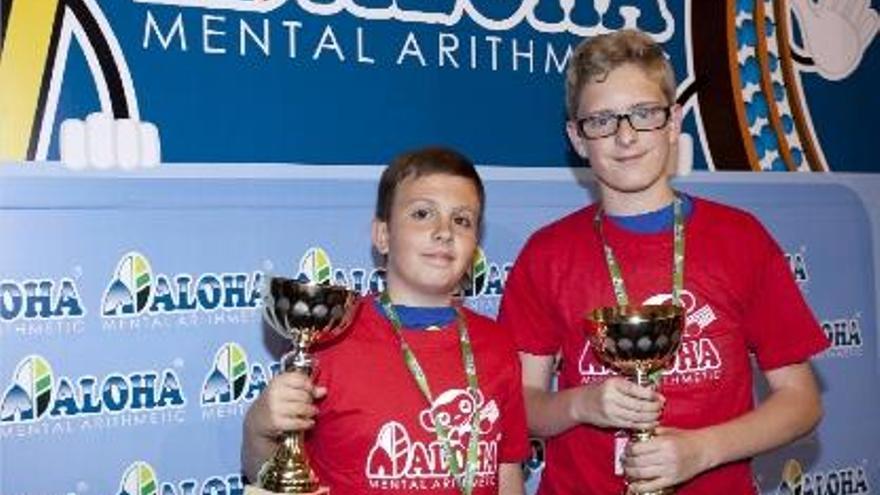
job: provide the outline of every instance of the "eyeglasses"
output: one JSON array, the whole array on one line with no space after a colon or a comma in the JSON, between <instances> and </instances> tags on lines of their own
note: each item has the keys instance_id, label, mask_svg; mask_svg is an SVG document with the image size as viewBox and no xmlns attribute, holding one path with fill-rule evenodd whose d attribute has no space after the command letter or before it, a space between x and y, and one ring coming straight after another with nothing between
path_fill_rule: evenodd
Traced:
<instances>
[{"instance_id":1,"label":"eyeglasses","mask_svg":"<svg viewBox=\"0 0 880 495\"><path fill-rule=\"evenodd\" d=\"M625 119L634 130L642 132L657 130L664 127L668 123L671 112L671 106L666 106L654 105L650 106L637 106L620 113L608 111L598 112L576 120L577 128L581 135L588 139L600 139L617 134L621 121Z\"/></svg>"}]
</instances>

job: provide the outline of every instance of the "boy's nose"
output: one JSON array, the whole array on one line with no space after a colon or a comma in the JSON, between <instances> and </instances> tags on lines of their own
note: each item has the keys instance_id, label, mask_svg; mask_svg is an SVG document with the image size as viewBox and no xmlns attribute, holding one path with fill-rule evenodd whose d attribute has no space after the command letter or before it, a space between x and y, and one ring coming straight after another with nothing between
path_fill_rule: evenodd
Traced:
<instances>
[{"instance_id":1,"label":"boy's nose","mask_svg":"<svg viewBox=\"0 0 880 495\"><path fill-rule=\"evenodd\" d=\"M452 237L451 220L442 218L437 221L434 232L434 239L442 241L449 241Z\"/></svg>"},{"instance_id":2,"label":"boy's nose","mask_svg":"<svg viewBox=\"0 0 880 495\"><path fill-rule=\"evenodd\" d=\"M615 135L615 140L619 143L625 145L632 144L637 138L638 132L632 125L629 118L623 118L619 120L617 131Z\"/></svg>"}]
</instances>

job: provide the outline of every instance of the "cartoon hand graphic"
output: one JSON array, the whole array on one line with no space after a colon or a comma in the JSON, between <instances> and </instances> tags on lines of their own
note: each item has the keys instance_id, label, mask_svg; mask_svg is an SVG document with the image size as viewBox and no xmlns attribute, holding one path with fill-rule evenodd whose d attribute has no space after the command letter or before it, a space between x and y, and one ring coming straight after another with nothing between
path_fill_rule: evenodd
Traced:
<instances>
[{"instance_id":1,"label":"cartoon hand graphic","mask_svg":"<svg viewBox=\"0 0 880 495\"><path fill-rule=\"evenodd\" d=\"M800 25L806 50L814 61L816 70L825 78L831 80L840 80L851 74L860 63L863 53L872 41L880 26L877 12L870 7L869 0L792 0L792 7Z\"/></svg>"},{"instance_id":2,"label":"cartoon hand graphic","mask_svg":"<svg viewBox=\"0 0 880 495\"><path fill-rule=\"evenodd\" d=\"M152 123L129 119L114 119L111 115L104 113L92 113L84 121L77 119L67 119L61 124L60 141L61 161L66 167L79 170L91 168L96 169L107 169L118 168L125 169L148 168L157 166L160 161L160 141L157 127Z\"/></svg>"}]
</instances>

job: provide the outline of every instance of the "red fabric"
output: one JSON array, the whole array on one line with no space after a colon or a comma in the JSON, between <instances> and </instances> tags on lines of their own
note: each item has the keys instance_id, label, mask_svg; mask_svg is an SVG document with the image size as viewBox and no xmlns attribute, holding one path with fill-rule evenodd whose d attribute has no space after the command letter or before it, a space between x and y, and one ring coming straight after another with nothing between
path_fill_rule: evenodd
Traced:
<instances>
[{"instance_id":1,"label":"red fabric","mask_svg":"<svg viewBox=\"0 0 880 495\"><path fill-rule=\"evenodd\" d=\"M696 197L693 211L686 224L684 304L688 310L686 333L673 370L665 374L660 389L668 400L660 423L668 427L697 428L722 423L753 409L750 353L764 370L801 362L828 347L827 339L803 299L779 247L753 215ZM601 246L593 226L594 204L537 231L528 241L509 275L498 320L512 331L520 351L536 355L552 355L562 350L559 389L566 389L586 383L599 383L613 374L601 364L586 342L585 314L598 307L616 304ZM540 494L620 494L624 486L623 479L613 474L613 431L581 425L548 440ZM658 304L670 299L672 284L672 233L636 234L624 230L605 219L605 234L620 264L631 304ZM716 494L721 486L729 494L754 493L749 461L728 464L697 476L678 491L679 495Z\"/></svg>"},{"instance_id":2,"label":"red fabric","mask_svg":"<svg viewBox=\"0 0 880 495\"><path fill-rule=\"evenodd\" d=\"M373 300L365 300L353 327L345 339L319 353L317 383L328 387L328 395L321 401L316 426L307 436L307 448L322 485L328 486L332 493L349 495L382 493L405 494L459 494L445 466L427 403L405 365L397 340L389 323L376 307ZM404 331L404 335L424 370L438 411L446 412L454 439L463 451L468 445L470 420L473 409L484 418L480 424L480 466L476 477L474 494L497 494L497 470L500 463L518 463L528 456L528 446L521 386L521 372L513 345L508 334L491 320L466 310L466 318L475 356L481 397L474 398L468 392L462 361L456 324L451 324L438 331Z\"/></svg>"}]
</instances>

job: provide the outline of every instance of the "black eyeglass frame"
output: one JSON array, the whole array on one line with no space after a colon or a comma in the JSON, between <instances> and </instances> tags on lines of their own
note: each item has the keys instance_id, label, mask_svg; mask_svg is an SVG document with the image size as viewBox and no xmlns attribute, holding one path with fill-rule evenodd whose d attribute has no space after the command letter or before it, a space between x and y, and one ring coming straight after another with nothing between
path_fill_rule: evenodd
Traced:
<instances>
[{"instance_id":1,"label":"black eyeglass frame","mask_svg":"<svg viewBox=\"0 0 880 495\"><path fill-rule=\"evenodd\" d=\"M593 136L588 135L584 129L584 122L593 117L591 116L580 118L575 121L578 133L583 138L592 140L605 138L617 134L620 128L621 121L625 119L633 130L640 132L648 132L664 128L669 123L672 112L673 105L666 106L648 107L662 109L664 113L664 118L661 124L651 127L637 127L633 122L631 118L633 112L646 107L632 108L625 112L618 113L614 113L608 116L615 118L616 122L612 130L605 134Z\"/></svg>"}]
</instances>

